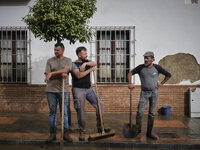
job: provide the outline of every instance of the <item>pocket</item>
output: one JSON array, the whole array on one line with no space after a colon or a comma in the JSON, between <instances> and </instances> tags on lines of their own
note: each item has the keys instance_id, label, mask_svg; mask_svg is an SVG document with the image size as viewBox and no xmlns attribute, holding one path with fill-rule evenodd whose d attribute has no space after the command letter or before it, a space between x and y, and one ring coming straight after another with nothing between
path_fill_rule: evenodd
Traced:
<instances>
[{"instance_id":1,"label":"pocket","mask_svg":"<svg viewBox=\"0 0 200 150\"><path fill-rule=\"evenodd\" d=\"M79 99L73 99L74 103L74 107L76 110L81 108L81 107Z\"/></svg>"},{"instance_id":2,"label":"pocket","mask_svg":"<svg viewBox=\"0 0 200 150\"><path fill-rule=\"evenodd\" d=\"M74 104L74 108L76 109L80 109L81 107L80 100L79 99L79 95L78 95L79 93L81 97L80 90L76 88L72 88L72 92Z\"/></svg>"}]
</instances>

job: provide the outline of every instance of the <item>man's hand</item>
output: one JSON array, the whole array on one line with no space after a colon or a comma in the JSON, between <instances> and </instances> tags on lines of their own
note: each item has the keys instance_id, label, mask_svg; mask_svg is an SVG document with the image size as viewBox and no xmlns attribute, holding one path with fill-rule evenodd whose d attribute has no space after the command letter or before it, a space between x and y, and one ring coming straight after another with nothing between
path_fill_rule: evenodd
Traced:
<instances>
[{"instance_id":1,"label":"man's hand","mask_svg":"<svg viewBox=\"0 0 200 150\"><path fill-rule=\"evenodd\" d=\"M45 82L48 82L52 76L52 73L46 73Z\"/></svg>"},{"instance_id":2,"label":"man's hand","mask_svg":"<svg viewBox=\"0 0 200 150\"><path fill-rule=\"evenodd\" d=\"M85 70L85 68L87 64L86 62L82 64L80 68L80 72L84 72Z\"/></svg>"},{"instance_id":3,"label":"man's hand","mask_svg":"<svg viewBox=\"0 0 200 150\"><path fill-rule=\"evenodd\" d=\"M130 83L129 85L128 83L128 88L131 89L135 88L135 86L134 85Z\"/></svg>"},{"instance_id":4,"label":"man's hand","mask_svg":"<svg viewBox=\"0 0 200 150\"><path fill-rule=\"evenodd\" d=\"M91 72L94 71L95 71L95 67L91 67L90 70L91 68Z\"/></svg>"},{"instance_id":5,"label":"man's hand","mask_svg":"<svg viewBox=\"0 0 200 150\"><path fill-rule=\"evenodd\" d=\"M163 85L159 80L158 82L158 87L164 86Z\"/></svg>"},{"instance_id":6,"label":"man's hand","mask_svg":"<svg viewBox=\"0 0 200 150\"><path fill-rule=\"evenodd\" d=\"M68 74L66 73L62 73L62 76L65 80L68 76Z\"/></svg>"}]
</instances>

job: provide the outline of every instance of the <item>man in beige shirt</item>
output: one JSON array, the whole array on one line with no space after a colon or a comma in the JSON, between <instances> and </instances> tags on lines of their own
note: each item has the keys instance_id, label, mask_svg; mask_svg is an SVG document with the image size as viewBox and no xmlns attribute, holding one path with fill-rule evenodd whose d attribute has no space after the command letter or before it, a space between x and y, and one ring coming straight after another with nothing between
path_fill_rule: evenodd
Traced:
<instances>
[{"instance_id":1,"label":"man in beige shirt","mask_svg":"<svg viewBox=\"0 0 200 150\"><path fill-rule=\"evenodd\" d=\"M72 64L72 63L71 59L64 56L63 57L64 49L64 45L61 43L56 43L54 49L55 56L47 60L45 71L46 78L45 79L46 84L47 82L46 89L46 94L48 102L49 108L49 114L50 132L50 136L47 140L47 142L51 142L55 140L56 140L56 116L57 106L57 102L59 103L60 113L61 115L62 109L62 78L65 77L65 88L64 111L64 140L69 141L67 142L72 142L72 140L69 135L69 132L68 127L69 129L67 109L69 97L69 91L68 86L69 86L67 74L59 74L52 77L52 72L60 70L65 68L69 71L67 73L71 70Z\"/></svg>"}]
</instances>

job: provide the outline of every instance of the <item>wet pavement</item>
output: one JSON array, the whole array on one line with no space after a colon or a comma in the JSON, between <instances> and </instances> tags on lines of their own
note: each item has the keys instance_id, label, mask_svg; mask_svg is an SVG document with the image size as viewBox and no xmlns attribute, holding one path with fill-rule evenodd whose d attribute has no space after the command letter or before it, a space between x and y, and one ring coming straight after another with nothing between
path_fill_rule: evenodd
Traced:
<instances>
[{"instance_id":1,"label":"wet pavement","mask_svg":"<svg viewBox=\"0 0 200 150\"><path fill-rule=\"evenodd\" d=\"M190 118L186 116L182 116L172 115L170 117L159 115L155 117L154 129L154 133L158 136L158 140L156 141L146 138L147 115L144 115L143 120L142 133L136 137L132 139L124 138L122 133L123 125L129 121L129 114L125 113L105 113L104 116L105 127L109 127L115 130L115 136L94 141L89 141L79 142L78 139L79 134L75 111L74 113L73 111L71 119L71 131L70 135L73 139L73 143L64 143L63 149L86 149L90 150L95 149L95 150L102 149L110 150L127 149L137 150L148 149L152 150L156 149L163 150L171 149L169 150L177 149L188 150L190 149L195 150L200 149L200 118ZM49 118L48 114L44 113L38 113L34 114L30 113L0 113L0 149L9 150L15 146L15 150L21 149L25 150L26 149L59 149L60 143L60 117L58 117L58 121L57 140L50 144L46 144L45 141L49 135ZM96 122L95 113L86 113L86 139L88 138L89 134L96 133ZM135 115L133 115L133 125L135 122Z\"/></svg>"}]
</instances>

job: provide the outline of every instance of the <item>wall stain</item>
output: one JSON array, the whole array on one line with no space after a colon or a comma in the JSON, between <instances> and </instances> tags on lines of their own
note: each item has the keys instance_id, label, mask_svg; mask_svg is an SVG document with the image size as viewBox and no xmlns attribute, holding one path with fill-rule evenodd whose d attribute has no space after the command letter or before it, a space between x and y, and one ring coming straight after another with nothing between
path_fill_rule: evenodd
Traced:
<instances>
[{"instance_id":1,"label":"wall stain","mask_svg":"<svg viewBox=\"0 0 200 150\"><path fill-rule=\"evenodd\" d=\"M193 55L184 53L178 53L174 55L169 55L163 58L159 61L159 65L160 65L172 74L172 77L166 82L169 84L177 84L181 82L182 81L191 80L189 81L194 82L200 80L200 63L199 65L196 59ZM161 80L165 77L163 75L159 75L159 81L163 81Z\"/></svg>"}]
</instances>

